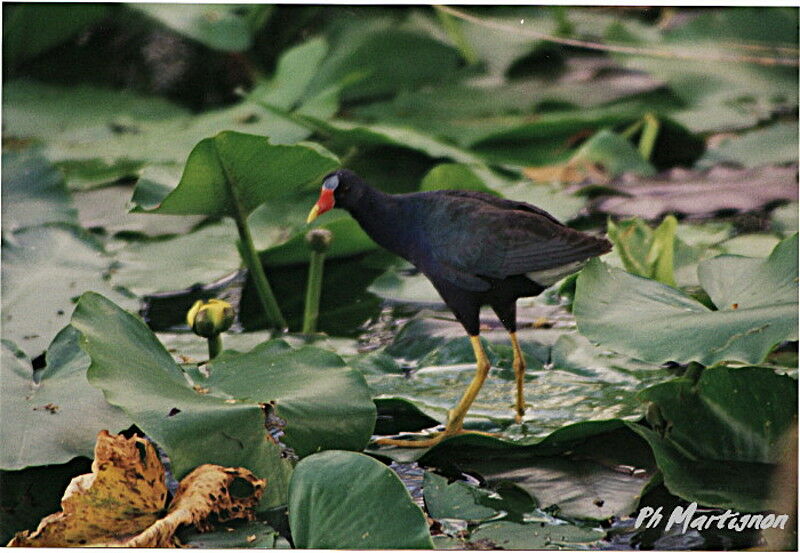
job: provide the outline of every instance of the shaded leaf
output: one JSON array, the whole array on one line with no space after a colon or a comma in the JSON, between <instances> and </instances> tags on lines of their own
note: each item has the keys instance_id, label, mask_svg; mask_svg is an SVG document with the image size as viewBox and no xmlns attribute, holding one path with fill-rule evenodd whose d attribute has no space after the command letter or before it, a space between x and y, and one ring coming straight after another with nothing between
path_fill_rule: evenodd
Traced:
<instances>
[{"instance_id":1,"label":"shaded leaf","mask_svg":"<svg viewBox=\"0 0 800 553\"><path fill-rule=\"evenodd\" d=\"M465 520L478 521L494 517L499 512L494 508L490 506L492 499L488 491L468 484L462 481L457 481L449 483L447 478L435 474L431 472L425 472L423 487L426 510L429 516L436 519L447 518L455 518ZM494 502L500 502L496 498Z\"/></svg>"},{"instance_id":2,"label":"shaded leaf","mask_svg":"<svg viewBox=\"0 0 800 553\"><path fill-rule=\"evenodd\" d=\"M730 138L722 142L716 147L708 150L698 162L698 167L709 167L719 163L735 163L745 167L755 167L767 165L797 162L798 142L798 134L797 127L792 124L776 124L766 128L746 133L738 137Z\"/></svg>"},{"instance_id":3,"label":"shaded leaf","mask_svg":"<svg viewBox=\"0 0 800 553\"><path fill-rule=\"evenodd\" d=\"M505 481L516 484L536 499L540 507L556 509L561 516L595 520L604 520L613 516L625 516L635 510L641 496L655 473L655 463L646 442L622 426L619 420L580 423L566 426L551 434L537 444L523 445L486 436L469 434L448 439L429 450L419 461L422 465L451 467L455 465L461 471L473 472L482 476L491 487Z\"/></svg>"},{"instance_id":4,"label":"shaded leaf","mask_svg":"<svg viewBox=\"0 0 800 553\"><path fill-rule=\"evenodd\" d=\"M3 423L0 427L0 440L5 444L17 443L15 448L3 448L0 465L5 470L16 470L30 466L62 464L77 456L92 456L97 433L103 429L122 431L133 423L122 411L108 404L99 391L85 380L90 358L78 346L79 333L68 325L56 337L46 353L46 367L34 373L30 360L16 356L7 346L2 346L2 386L0 390L0 412Z\"/></svg>"},{"instance_id":5,"label":"shaded leaf","mask_svg":"<svg viewBox=\"0 0 800 553\"><path fill-rule=\"evenodd\" d=\"M728 302L712 310L684 293L651 280L635 276L592 259L578 277L573 311L582 334L617 351L654 363L673 361L684 363L694 361L707 365L726 360L736 360L751 363L761 362L776 343L797 338L797 290L789 284L797 273L797 234L778 245L767 260L756 260L745 258L718 258L703 262L699 271L700 284L714 293L717 300ZM721 268L746 280L731 290L732 295L720 289L719 284L710 279L719 277ZM764 291L782 290L776 299ZM729 276L724 276L724 282L730 283ZM739 309L739 296L743 303Z\"/></svg>"},{"instance_id":6,"label":"shaded leaf","mask_svg":"<svg viewBox=\"0 0 800 553\"><path fill-rule=\"evenodd\" d=\"M604 537L606 532L599 528L590 528L569 524L554 525L550 526L543 523L529 523L523 524L512 522L500 521L481 525L471 534L470 543L480 543L486 540L495 546L502 549L546 550L555 549L573 550L580 548L587 548Z\"/></svg>"},{"instance_id":7,"label":"shaded leaf","mask_svg":"<svg viewBox=\"0 0 800 553\"><path fill-rule=\"evenodd\" d=\"M2 185L2 231L7 232L32 226L50 223L76 223L77 219L71 198L64 184L63 176L54 168L47 161L36 149L29 149L19 152L3 152L2 157L3 172Z\"/></svg>"},{"instance_id":8,"label":"shaded leaf","mask_svg":"<svg viewBox=\"0 0 800 553\"><path fill-rule=\"evenodd\" d=\"M110 7L100 4L88 4L77 6L72 6L53 4L19 4L4 13L3 40L4 59L11 67L15 67L72 38L88 26L106 16Z\"/></svg>"},{"instance_id":9,"label":"shaded leaf","mask_svg":"<svg viewBox=\"0 0 800 553\"><path fill-rule=\"evenodd\" d=\"M656 385L642 393L643 398L656 404L667 426L664 435L640 426L630 426L650 443L669 490L680 497L706 505L752 512L765 510L770 492L770 481L776 465L784 456L782 437L797 420L797 381L787 376L775 374L771 369L759 367L732 368L713 367L703 371L697 384L688 379L679 379Z\"/></svg>"},{"instance_id":10,"label":"shaded leaf","mask_svg":"<svg viewBox=\"0 0 800 553\"><path fill-rule=\"evenodd\" d=\"M289 493L289 522L295 546L301 548L330 549L433 549L424 513L414 503L404 485L393 471L375 459L359 453L336 451L329 451L307 457L298 464L292 476Z\"/></svg>"}]
</instances>

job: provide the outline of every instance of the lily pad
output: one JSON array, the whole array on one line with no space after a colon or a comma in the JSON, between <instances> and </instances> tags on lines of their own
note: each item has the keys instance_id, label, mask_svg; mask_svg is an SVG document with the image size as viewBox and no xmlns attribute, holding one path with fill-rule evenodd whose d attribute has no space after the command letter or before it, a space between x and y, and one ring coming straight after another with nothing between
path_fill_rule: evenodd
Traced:
<instances>
[{"instance_id":1,"label":"lily pad","mask_svg":"<svg viewBox=\"0 0 800 553\"><path fill-rule=\"evenodd\" d=\"M537 444L522 445L487 436L469 434L448 439L435 446L419 459L420 464L428 466L456 467L460 470L478 474L491 486L504 482L510 482L522 488L538 501L539 507L554 510L561 516L580 519L603 520L632 513L656 471L655 463L647 443L629 430L618 420L581 423L567 426L549 435Z\"/></svg>"},{"instance_id":2,"label":"lily pad","mask_svg":"<svg viewBox=\"0 0 800 553\"><path fill-rule=\"evenodd\" d=\"M332 549L433 549L424 514L412 500L404 485L394 472L380 462L363 454L340 451L329 451L307 457L298 464L292 476L289 493L289 521L294 544L298 548Z\"/></svg>"},{"instance_id":3,"label":"lily pad","mask_svg":"<svg viewBox=\"0 0 800 553\"><path fill-rule=\"evenodd\" d=\"M709 150L698 162L698 167L706 167L721 163L735 163L745 167L756 167L766 165L798 162L798 135L797 126L790 124L775 124L765 129L749 132L741 136L727 139L714 148Z\"/></svg>"},{"instance_id":4,"label":"lily pad","mask_svg":"<svg viewBox=\"0 0 800 553\"><path fill-rule=\"evenodd\" d=\"M336 158L321 147L312 143L289 145L271 144L269 138L229 131L200 141L189 156L180 184L166 196L156 208L149 209L136 208L135 211L166 214L191 214L213 216L236 215L230 194L235 194L246 216L263 203L271 199L291 197L302 187L318 179L339 164Z\"/></svg>"},{"instance_id":5,"label":"lily pad","mask_svg":"<svg viewBox=\"0 0 800 553\"><path fill-rule=\"evenodd\" d=\"M489 491L470 485L463 481L457 481L449 483L447 478L425 471L423 487L426 510L431 517L436 519L447 518L454 518L472 521L478 521L492 518L499 514L498 510L490 506L492 502L499 503L499 498L492 498Z\"/></svg>"},{"instance_id":6,"label":"lily pad","mask_svg":"<svg viewBox=\"0 0 800 553\"><path fill-rule=\"evenodd\" d=\"M639 426L631 427L650 443L669 490L680 497L706 505L752 512L766 510L771 488L770 481L776 466L785 456L782 446L782 437L797 420L797 381L787 376L776 374L772 369L761 367L730 368L713 367L703 371L697 383L687 379L678 379L654 386L642 393L642 398L656 404L666 424L664 434Z\"/></svg>"},{"instance_id":7,"label":"lily pad","mask_svg":"<svg viewBox=\"0 0 800 553\"><path fill-rule=\"evenodd\" d=\"M89 358L78 346L79 332L67 325L56 337L46 353L46 367L34 373L30 360L16 355L6 346L2 346L2 399L0 407L3 423L0 427L0 440L7 444L18 444L13 448L3 448L0 464L3 470L17 470L32 466L61 464L79 456L92 457L97 433L105 429L117 432L131 426L132 422L122 411L108 404L99 391L91 386L86 379L86 372L89 366Z\"/></svg>"},{"instance_id":8,"label":"lily pad","mask_svg":"<svg viewBox=\"0 0 800 553\"><path fill-rule=\"evenodd\" d=\"M726 359L755 364L763 360L776 343L797 338L797 288L791 284L797 273L797 235L782 241L767 259L757 260L746 258L717 258L702 262L698 272L701 285L713 293L717 301L726 301L712 310L684 293L651 280L635 276L593 259L584 269L578 278L576 295L573 310L581 333L590 339L625 354L654 363L673 361L684 363L695 361L707 366ZM730 277L720 274L721 269L732 272L743 279L734 284L730 294L722 290L712 277L731 283Z\"/></svg>"},{"instance_id":9,"label":"lily pad","mask_svg":"<svg viewBox=\"0 0 800 553\"><path fill-rule=\"evenodd\" d=\"M76 211L73 206L72 200L65 186L63 176L41 154L38 150L30 148L20 152L3 152L2 157L3 172L2 183L2 230L6 232L37 225L52 223L77 223Z\"/></svg>"},{"instance_id":10,"label":"lily pad","mask_svg":"<svg viewBox=\"0 0 800 553\"><path fill-rule=\"evenodd\" d=\"M493 367L467 417L467 426L492 431L503 430L508 439L525 441L540 438L565 425L581 421L620 418L637 421L644 414L636 394L653 383L669 377L665 370L618 355L593 346L580 335L564 330L520 327L518 336L529 365L526 372L525 398L530 407L521 426L513 424L514 375L511 369L512 351L504 330L483 332L485 349ZM402 364L415 366L409 373L390 372L366 374L367 381L377 398L399 398L411 403L429 417L444 423L448 412L458 401L474 375L475 363L471 346L460 325L455 322L427 318L410 321L384 351Z\"/></svg>"},{"instance_id":11,"label":"lily pad","mask_svg":"<svg viewBox=\"0 0 800 553\"><path fill-rule=\"evenodd\" d=\"M13 235L13 242L4 242L2 250L2 296L3 338L12 341L30 357L34 358L43 352L56 335L68 322L68 317L74 306L73 300L86 290L94 290L106 294L122 305L133 307L134 303L130 298L115 291L106 276L112 261L93 238L75 227L63 226L38 226L19 231Z\"/></svg>"},{"instance_id":12,"label":"lily pad","mask_svg":"<svg viewBox=\"0 0 800 553\"><path fill-rule=\"evenodd\" d=\"M279 341L266 343L247 354L226 353L217 362L229 373L213 370L206 383L196 371L184 372L142 322L97 294L86 294L81 299L71 322L83 335L81 345L92 359L88 380L104 392L108 402L122 408L146 434L154 439L169 455L175 475L180 478L197 466L204 463L246 467L270 481L261 506L266 508L286 502L288 479L291 466L265 428L264 405L270 402L270 410L279 417L272 424L287 434L287 443L299 452L312 451L334 441L344 446L366 443L374 421L374 406L368 399L363 382L332 353L314 348L287 352L288 346ZM324 379L323 387L291 391L283 385L282 368L299 362L312 380ZM332 422L345 412L349 415L342 421L349 430L328 434L326 427L306 427L308 408L316 413L311 420ZM245 384L236 377L250 371L251 364L259 367L258 375L251 375ZM205 429L201 436L196 431L198 423ZM326 396L330 390L339 390L335 396ZM234 367L241 365L243 373ZM284 393L273 394L282 388Z\"/></svg>"},{"instance_id":13,"label":"lily pad","mask_svg":"<svg viewBox=\"0 0 800 553\"><path fill-rule=\"evenodd\" d=\"M559 525L548 525L543 522L522 524L513 522L499 521L479 526L470 538L470 542L478 544L485 544L490 543L497 548L512 550L573 550L581 548L587 548L596 542L605 537L605 532L599 528L589 528L566 523Z\"/></svg>"}]
</instances>

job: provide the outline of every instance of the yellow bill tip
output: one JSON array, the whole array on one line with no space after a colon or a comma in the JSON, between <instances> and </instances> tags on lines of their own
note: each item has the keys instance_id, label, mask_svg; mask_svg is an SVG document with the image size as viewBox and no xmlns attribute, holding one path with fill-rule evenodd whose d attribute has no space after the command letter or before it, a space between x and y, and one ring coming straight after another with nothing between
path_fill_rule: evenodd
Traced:
<instances>
[{"instance_id":1,"label":"yellow bill tip","mask_svg":"<svg viewBox=\"0 0 800 553\"><path fill-rule=\"evenodd\" d=\"M306 222L307 224L312 222L318 217L320 209L318 205L314 205L314 206L309 213Z\"/></svg>"}]
</instances>

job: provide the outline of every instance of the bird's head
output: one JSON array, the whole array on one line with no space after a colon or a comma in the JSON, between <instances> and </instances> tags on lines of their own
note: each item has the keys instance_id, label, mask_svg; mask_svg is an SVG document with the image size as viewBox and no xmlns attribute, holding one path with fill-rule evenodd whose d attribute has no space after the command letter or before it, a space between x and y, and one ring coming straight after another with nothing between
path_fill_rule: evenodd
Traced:
<instances>
[{"instance_id":1,"label":"bird's head","mask_svg":"<svg viewBox=\"0 0 800 553\"><path fill-rule=\"evenodd\" d=\"M320 215L335 207L345 208L346 209L350 206L360 197L365 185L361 178L355 173L347 169L340 169L325 176L323 180L320 195L318 200L310 212L307 219L307 223L310 223Z\"/></svg>"}]
</instances>

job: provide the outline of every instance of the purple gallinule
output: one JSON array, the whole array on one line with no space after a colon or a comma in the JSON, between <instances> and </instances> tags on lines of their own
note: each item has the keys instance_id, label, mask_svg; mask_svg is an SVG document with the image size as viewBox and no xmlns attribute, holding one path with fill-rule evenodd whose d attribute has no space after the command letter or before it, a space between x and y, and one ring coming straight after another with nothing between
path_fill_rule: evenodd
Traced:
<instances>
[{"instance_id":1,"label":"purple gallinule","mask_svg":"<svg viewBox=\"0 0 800 553\"><path fill-rule=\"evenodd\" d=\"M535 296L560 279L576 271L590 258L611 251L611 242L567 227L545 211L532 205L473 191L444 190L393 195L372 188L351 170L341 169L324 177L319 199L309 214L308 222L334 207L346 209L376 243L411 262L428 278L469 335L477 364L477 372L457 406L449 412L445 431L429 439L417 440L384 439L377 443L402 446L423 447L434 445L446 437L464 432L463 420L488 375L490 364L479 340L479 314L481 306L490 305L510 335L514 356L513 362L516 384L515 410L517 423L522 420L525 408L523 391L525 363L516 335L516 300L521 297Z\"/></svg>"}]
</instances>

